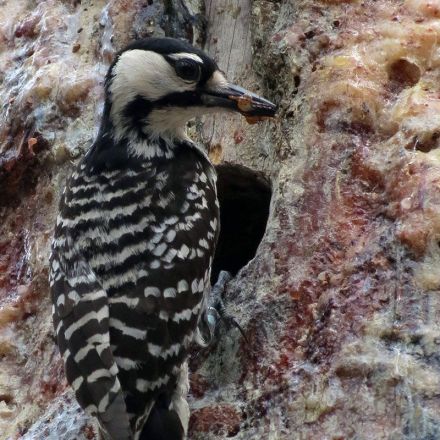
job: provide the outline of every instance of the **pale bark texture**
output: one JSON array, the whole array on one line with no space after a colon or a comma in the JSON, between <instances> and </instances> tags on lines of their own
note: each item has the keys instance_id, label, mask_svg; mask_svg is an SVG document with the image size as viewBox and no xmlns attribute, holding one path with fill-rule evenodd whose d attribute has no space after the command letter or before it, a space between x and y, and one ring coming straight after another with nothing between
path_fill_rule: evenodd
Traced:
<instances>
[{"instance_id":1,"label":"pale bark texture","mask_svg":"<svg viewBox=\"0 0 440 440\"><path fill-rule=\"evenodd\" d=\"M0 3L0 253L0 439L97 439L96 426L80 412L66 383L53 336L47 278L47 262L60 192L73 165L89 147L96 133L103 101L102 80L114 52L132 39L155 35L183 37L211 52L230 79L280 104L278 119L250 127L237 115L220 116L191 124L190 134L205 144L215 164L246 167L257 172L261 182L270 181L272 192L267 228L254 258L240 270L226 290L227 309L235 315L246 333L247 342L237 330L221 331L218 342L206 350L195 348L191 356L190 439L350 440L434 440L440 437L440 4L434 0L327 0L205 0L144 1L138 0L5 0Z\"/></svg>"}]
</instances>

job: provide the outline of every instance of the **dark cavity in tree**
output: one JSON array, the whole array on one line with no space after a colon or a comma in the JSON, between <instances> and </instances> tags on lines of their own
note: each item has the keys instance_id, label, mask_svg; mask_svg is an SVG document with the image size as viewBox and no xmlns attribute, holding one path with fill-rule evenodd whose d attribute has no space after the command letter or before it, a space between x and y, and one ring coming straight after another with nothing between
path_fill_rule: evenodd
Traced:
<instances>
[{"instance_id":1,"label":"dark cavity in tree","mask_svg":"<svg viewBox=\"0 0 440 440\"><path fill-rule=\"evenodd\" d=\"M270 201L272 193L270 183L262 174L242 166L228 164L216 166L218 175L217 188L220 205L221 229L210 280L215 283L221 270L227 270L234 275L254 257L258 246L264 234L269 214Z\"/></svg>"},{"instance_id":2,"label":"dark cavity in tree","mask_svg":"<svg viewBox=\"0 0 440 440\"><path fill-rule=\"evenodd\" d=\"M412 62L402 58L395 61L388 67L388 75L390 82L390 88L392 92L396 93L400 93L404 88L412 87L418 83L420 79L421 75L421 70L416 64Z\"/></svg>"}]
</instances>

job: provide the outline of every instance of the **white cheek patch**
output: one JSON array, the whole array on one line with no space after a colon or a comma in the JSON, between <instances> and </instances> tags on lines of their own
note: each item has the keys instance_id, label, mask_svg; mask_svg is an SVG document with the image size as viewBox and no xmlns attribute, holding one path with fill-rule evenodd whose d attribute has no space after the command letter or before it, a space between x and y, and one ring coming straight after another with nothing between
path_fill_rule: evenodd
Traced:
<instances>
[{"instance_id":1,"label":"white cheek patch","mask_svg":"<svg viewBox=\"0 0 440 440\"><path fill-rule=\"evenodd\" d=\"M203 64L203 60L197 55L192 53L180 52L182 53L177 53L168 55L168 57L174 60L187 59L191 59L201 64Z\"/></svg>"},{"instance_id":2,"label":"white cheek patch","mask_svg":"<svg viewBox=\"0 0 440 440\"><path fill-rule=\"evenodd\" d=\"M162 109L156 109L151 112L146 120L148 124L148 128L153 137L159 137L163 136L173 138L178 138L182 139L186 138L185 129L186 131L186 125L188 121L198 116L201 116L207 113L207 108L195 106L187 107L174 107L170 106Z\"/></svg>"},{"instance_id":3,"label":"white cheek patch","mask_svg":"<svg viewBox=\"0 0 440 440\"><path fill-rule=\"evenodd\" d=\"M226 87L228 84L228 82L223 74L218 70L217 70L212 74L211 78L207 81L207 88L213 90L220 89Z\"/></svg>"},{"instance_id":4,"label":"white cheek patch","mask_svg":"<svg viewBox=\"0 0 440 440\"><path fill-rule=\"evenodd\" d=\"M123 124L122 112L125 106L138 95L145 97L148 101L155 101L171 93L177 93L187 91L193 91L197 85L187 83L177 76L172 66L165 60L163 56L154 52L136 49L123 52L113 69L113 78L109 89L112 96L112 108L111 112L114 122L122 126Z\"/></svg>"}]
</instances>

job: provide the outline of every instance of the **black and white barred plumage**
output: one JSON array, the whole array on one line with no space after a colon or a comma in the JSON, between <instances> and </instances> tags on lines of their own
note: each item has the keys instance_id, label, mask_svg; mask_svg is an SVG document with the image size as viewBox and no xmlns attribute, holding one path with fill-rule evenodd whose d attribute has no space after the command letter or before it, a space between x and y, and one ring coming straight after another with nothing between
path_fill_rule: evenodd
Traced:
<instances>
[{"instance_id":1,"label":"black and white barred plumage","mask_svg":"<svg viewBox=\"0 0 440 440\"><path fill-rule=\"evenodd\" d=\"M100 131L97 139L68 181L61 200L50 262L54 325L68 380L81 406L99 420L105 438L116 440L146 438L180 439L185 436L190 412L185 399L188 389L186 358L188 347L193 338L210 289L210 271L219 229L219 208L217 199L215 170L204 152L185 136L185 122L192 117L218 107L238 110L236 98L246 92L228 84L214 62L202 52L185 43L170 39L150 39L134 43L119 54L110 68L106 81L106 102ZM274 114L274 106L250 93L254 100L254 110L248 109L246 114Z\"/></svg>"}]
</instances>

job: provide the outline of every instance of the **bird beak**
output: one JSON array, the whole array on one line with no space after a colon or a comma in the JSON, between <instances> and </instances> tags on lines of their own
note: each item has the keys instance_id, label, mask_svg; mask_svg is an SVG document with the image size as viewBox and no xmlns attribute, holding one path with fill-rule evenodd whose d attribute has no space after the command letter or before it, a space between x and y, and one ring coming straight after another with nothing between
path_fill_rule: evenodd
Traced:
<instances>
[{"instance_id":1,"label":"bird beak","mask_svg":"<svg viewBox=\"0 0 440 440\"><path fill-rule=\"evenodd\" d=\"M256 122L262 119L274 117L277 110L277 106L271 102L239 86L231 84L226 85L212 89L206 89L202 91L201 99L203 104L208 107L219 107L239 112L247 118L248 122Z\"/></svg>"}]
</instances>

